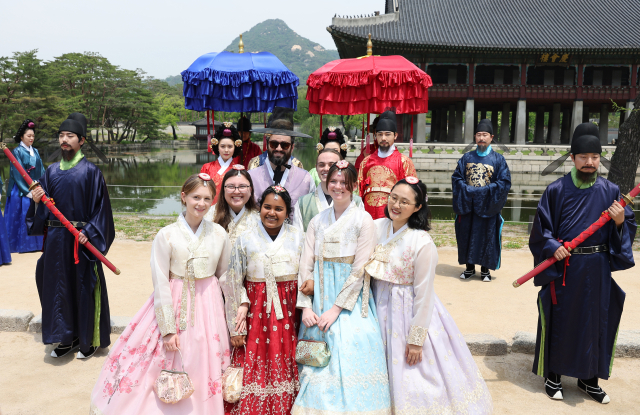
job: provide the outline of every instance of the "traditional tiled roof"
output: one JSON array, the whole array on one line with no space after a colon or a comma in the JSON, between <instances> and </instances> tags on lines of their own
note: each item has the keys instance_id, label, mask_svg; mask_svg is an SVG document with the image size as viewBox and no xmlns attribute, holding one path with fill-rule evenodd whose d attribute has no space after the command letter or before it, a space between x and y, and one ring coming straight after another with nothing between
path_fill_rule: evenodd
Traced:
<instances>
[{"instance_id":1,"label":"traditional tiled roof","mask_svg":"<svg viewBox=\"0 0 640 415\"><path fill-rule=\"evenodd\" d=\"M329 30L339 48L340 38L366 38L370 32L374 41L374 54L376 44L392 44L425 48L457 50L517 50L521 51L554 50L595 53L600 51L637 53L640 49L640 0L630 0L609 1L603 0L386 0L384 6L386 13L379 16L353 18L335 17ZM398 11L394 12L396 3Z\"/></svg>"}]
</instances>

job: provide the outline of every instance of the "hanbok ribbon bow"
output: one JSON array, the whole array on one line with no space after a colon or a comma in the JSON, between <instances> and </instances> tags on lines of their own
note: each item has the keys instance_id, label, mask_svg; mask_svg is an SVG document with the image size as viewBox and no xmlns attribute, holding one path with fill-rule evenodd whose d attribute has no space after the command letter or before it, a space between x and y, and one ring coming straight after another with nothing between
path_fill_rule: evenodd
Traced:
<instances>
[{"instance_id":1,"label":"hanbok ribbon bow","mask_svg":"<svg viewBox=\"0 0 640 415\"><path fill-rule=\"evenodd\" d=\"M190 242L188 246L189 256L187 260L186 271L183 281L181 296L179 303L180 311L180 331L185 331L187 328L187 296L190 296L190 323L193 328L195 321L195 303L196 299L195 290L195 280L198 279L210 277L210 275L206 275L206 268L208 260L208 253L205 246L201 251L206 231L204 229L198 240ZM192 239L183 228L183 232L188 239Z\"/></svg>"}]
</instances>

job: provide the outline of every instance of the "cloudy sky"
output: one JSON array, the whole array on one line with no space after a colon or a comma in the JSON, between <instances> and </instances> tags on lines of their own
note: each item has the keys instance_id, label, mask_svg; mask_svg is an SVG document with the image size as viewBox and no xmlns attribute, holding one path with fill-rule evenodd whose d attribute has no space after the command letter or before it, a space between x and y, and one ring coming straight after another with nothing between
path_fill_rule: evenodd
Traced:
<instances>
[{"instance_id":1,"label":"cloudy sky","mask_svg":"<svg viewBox=\"0 0 640 415\"><path fill-rule=\"evenodd\" d=\"M329 49L335 49L335 45L326 29L335 13L342 15L369 14L377 10L384 11L384 0L212 0L208 1L194 0L171 1L165 0L111 0L105 1L83 0L24 0L20 1L0 0L0 7L3 17L0 26L0 56L9 56L16 51L39 50L38 56L45 60L70 52L98 52L115 64L127 69L141 68L150 75L159 78L180 74L201 54L222 50L240 33L267 19L280 18L299 34Z\"/></svg>"}]
</instances>

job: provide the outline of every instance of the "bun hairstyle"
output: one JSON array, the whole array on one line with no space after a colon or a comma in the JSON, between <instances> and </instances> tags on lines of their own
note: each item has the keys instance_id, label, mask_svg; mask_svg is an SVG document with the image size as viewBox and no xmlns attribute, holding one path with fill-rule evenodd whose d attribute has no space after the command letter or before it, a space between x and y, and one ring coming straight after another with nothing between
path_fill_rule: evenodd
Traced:
<instances>
[{"instance_id":1,"label":"bun hairstyle","mask_svg":"<svg viewBox=\"0 0 640 415\"><path fill-rule=\"evenodd\" d=\"M422 181L418 181L414 183L409 183L406 179L402 179L393 186L392 191L399 185L406 185L411 187L414 192L415 196L414 204L420 205L420 209L411 215L408 221L408 228L429 231L430 229L431 213L428 204L427 186ZM390 219L388 205L384 209L385 216Z\"/></svg>"},{"instance_id":2,"label":"bun hairstyle","mask_svg":"<svg viewBox=\"0 0 640 415\"><path fill-rule=\"evenodd\" d=\"M330 127L325 129L320 140L320 144L316 147L319 152L326 147L327 143L332 142L338 143L343 160L347 155L347 146L342 131L338 128L334 128Z\"/></svg>"},{"instance_id":3,"label":"bun hairstyle","mask_svg":"<svg viewBox=\"0 0 640 415\"><path fill-rule=\"evenodd\" d=\"M213 152L216 156L220 155L219 149L219 145L222 139L228 139L232 141L234 145L234 152L232 158L238 157L242 152L242 140L238 131L230 122L225 122L217 128L211 141L211 148Z\"/></svg>"},{"instance_id":4,"label":"bun hairstyle","mask_svg":"<svg viewBox=\"0 0 640 415\"><path fill-rule=\"evenodd\" d=\"M289 193L284 187L278 186L268 186L262 194L259 203L260 210L261 209L265 199L269 194L273 194L278 196L282 198L285 203L287 216L291 216L292 208L291 198Z\"/></svg>"},{"instance_id":5,"label":"bun hairstyle","mask_svg":"<svg viewBox=\"0 0 640 415\"><path fill-rule=\"evenodd\" d=\"M254 189L251 177L246 170L237 170L232 168L224 175L220 189L220 194L218 198L215 215L213 219L213 222L218 224L228 231L228 226L232 220L229 207L225 197L225 189L224 187L229 179L233 177L240 176L244 177L249 183L251 187L250 196L249 200L245 203L245 209L248 211L257 211L258 208L254 198Z\"/></svg>"},{"instance_id":6,"label":"bun hairstyle","mask_svg":"<svg viewBox=\"0 0 640 415\"><path fill-rule=\"evenodd\" d=\"M201 186L208 188L211 192L212 200L214 199L216 194L216 190L215 183L211 180L203 180L198 173L193 175L189 176L183 185L180 191L187 195L192 192L196 189ZM181 202L184 207L185 205L181 197Z\"/></svg>"},{"instance_id":7,"label":"bun hairstyle","mask_svg":"<svg viewBox=\"0 0 640 415\"><path fill-rule=\"evenodd\" d=\"M326 182L326 186L331 180L333 175L339 172L344 175L345 180L345 184L348 191L352 193L356 186L357 182L357 178L358 174L355 168L352 164L343 160L339 162L332 165L328 172Z\"/></svg>"},{"instance_id":8,"label":"bun hairstyle","mask_svg":"<svg viewBox=\"0 0 640 415\"><path fill-rule=\"evenodd\" d=\"M30 119L25 119L19 128L15 136L14 135L14 140L16 143L20 143L23 137L27 130L31 129L35 132L35 123Z\"/></svg>"}]
</instances>

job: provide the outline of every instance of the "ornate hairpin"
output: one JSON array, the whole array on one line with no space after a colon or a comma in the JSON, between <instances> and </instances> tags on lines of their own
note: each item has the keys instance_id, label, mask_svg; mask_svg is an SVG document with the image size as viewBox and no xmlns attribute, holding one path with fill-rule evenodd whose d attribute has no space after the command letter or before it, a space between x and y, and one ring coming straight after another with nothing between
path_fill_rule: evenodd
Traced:
<instances>
[{"instance_id":1,"label":"ornate hairpin","mask_svg":"<svg viewBox=\"0 0 640 415\"><path fill-rule=\"evenodd\" d=\"M278 194L284 192L285 190L286 189L279 185L274 185L276 186L272 186L276 194L274 196L274 200L278 200L279 198Z\"/></svg>"},{"instance_id":2,"label":"ornate hairpin","mask_svg":"<svg viewBox=\"0 0 640 415\"><path fill-rule=\"evenodd\" d=\"M207 182L211 180L211 177L206 173L200 173L199 172L198 177L204 181L204 185L207 186Z\"/></svg>"},{"instance_id":3,"label":"ornate hairpin","mask_svg":"<svg viewBox=\"0 0 640 415\"><path fill-rule=\"evenodd\" d=\"M348 147L346 143L342 143L344 144L341 144L340 148L342 149L340 150L346 151Z\"/></svg>"},{"instance_id":4,"label":"ornate hairpin","mask_svg":"<svg viewBox=\"0 0 640 415\"><path fill-rule=\"evenodd\" d=\"M213 137L211 139L211 145L214 146L218 145L218 141L219 142L217 138Z\"/></svg>"},{"instance_id":5,"label":"ornate hairpin","mask_svg":"<svg viewBox=\"0 0 640 415\"><path fill-rule=\"evenodd\" d=\"M419 181L419 179L413 176L409 176L404 179L410 184L417 184Z\"/></svg>"},{"instance_id":6,"label":"ornate hairpin","mask_svg":"<svg viewBox=\"0 0 640 415\"><path fill-rule=\"evenodd\" d=\"M223 122L223 124L226 128L230 128L233 124L232 122L225 121L227 122Z\"/></svg>"},{"instance_id":7,"label":"ornate hairpin","mask_svg":"<svg viewBox=\"0 0 640 415\"><path fill-rule=\"evenodd\" d=\"M323 150L324 148L324 146L320 143L318 143L316 147L317 151L319 152Z\"/></svg>"},{"instance_id":8,"label":"ornate hairpin","mask_svg":"<svg viewBox=\"0 0 640 415\"><path fill-rule=\"evenodd\" d=\"M233 170L242 171L242 170L246 170L244 166L245 165L239 164L234 164L232 167Z\"/></svg>"},{"instance_id":9,"label":"ornate hairpin","mask_svg":"<svg viewBox=\"0 0 640 415\"><path fill-rule=\"evenodd\" d=\"M349 165L349 163L345 160L340 160L335 164L338 168L339 169L337 174L339 175L337 176L342 176L342 170L347 168Z\"/></svg>"},{"instance_id":10,"label":"ornate hairpin","mask_svg":"<svg viewBox=\"0 0 640 415\"><path fill-rule=\"evenodd\" d=\"M242 145L242 141L238 139L239 140L235 140L234 143L236 147L241 147Z\"/></svg>"}]
</instances>

